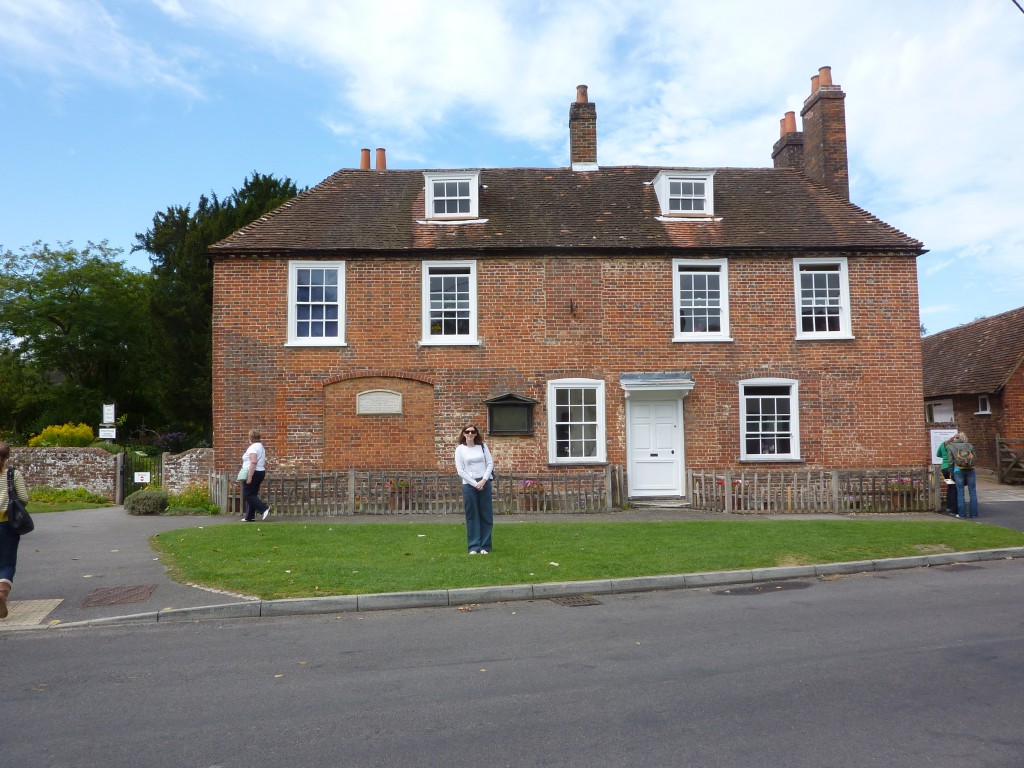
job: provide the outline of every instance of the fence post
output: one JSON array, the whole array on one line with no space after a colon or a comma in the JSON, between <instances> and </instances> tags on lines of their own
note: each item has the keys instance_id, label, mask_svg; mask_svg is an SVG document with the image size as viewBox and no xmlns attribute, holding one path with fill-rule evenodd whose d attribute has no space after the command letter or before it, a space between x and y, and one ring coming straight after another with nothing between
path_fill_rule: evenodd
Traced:
<instances>
[{"instance_id":1,"label":"fence post","mask_svg":"<svg viewBox=\"0 0 1024 768\"><path fill-rule=\"evenodd\" d=\"M726 470L724 477L724 483L723 487L724 499L724 511L727 515L732 512L732 495L731 491L732 487L732 474L730 470Z\"/></svg>"},{"instance_id":2,"label":"fence post","mask_svg":"<svg viewBox=\"0 0 1024 768\"><path fill-rule=\"evenodd\" d=\"M831 484L832 512L839 512L840 510L839 498L840 494L839 487L839 475L838 470L831 470Z\"/></svg>"}]
</instances>

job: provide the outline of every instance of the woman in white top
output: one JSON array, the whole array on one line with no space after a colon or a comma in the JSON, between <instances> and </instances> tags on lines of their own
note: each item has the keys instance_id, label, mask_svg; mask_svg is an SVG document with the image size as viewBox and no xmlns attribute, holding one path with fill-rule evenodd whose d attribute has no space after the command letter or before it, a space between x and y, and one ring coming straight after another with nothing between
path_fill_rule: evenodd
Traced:
<instances>
[{"instance_id":1,"label":"woman in white top","mask_svg":"<svg viewBox=\"0 0 1024 768\"><path fill-rule=\"evenodd\" d=\"M252 429L249 433L250 445L245 451L242 461L242 467L247 469L247 476L242 488L242 496L244 508L243 522L254 522L256 512L260 513L263 520L267 519L271 510L270 506L261 500L258 495L260 486L265 476L265 465L266 453L258 430Z\"/></svg>"},{"instance_id":2,"label":"woman in white top","mask_svg":"<svg viewBox=\"0 0 1024 768\"><path fill-rule=\"evenodd\" d=\"M464 428L461 432L455 454L455 465L462 482L462 490L466 520L468 549L470 555L481 554L488 554L492 546L493 508L492 501L493 460L483 440L479 430L474 424Z\"/></svg>"}]
</instances>

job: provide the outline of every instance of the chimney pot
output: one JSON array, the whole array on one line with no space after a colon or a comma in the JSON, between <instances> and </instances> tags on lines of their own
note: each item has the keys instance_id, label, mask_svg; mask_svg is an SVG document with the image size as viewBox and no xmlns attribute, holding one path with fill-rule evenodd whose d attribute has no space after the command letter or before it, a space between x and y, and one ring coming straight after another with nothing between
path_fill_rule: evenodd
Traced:
<instances>
[{"instance_id":1,"label":"chimney pot","mask_svg":"<svg viewBox=\"0 0 1024 768\"><path fill-rule=\"evenodd\" d=\"M376 148L376 170L381 171L386 170L386 152L384 148Z\"/></svg>"},{"instance_id":2,"label":"chimney pot","mask_svg":"<svg viewBox=\"0 0 1024 768\"><path fill-rule=\"evenodd\" d=\"M370 148L362 148L360 151L360 163L359 168L362 170L370 170Z\"/></svg>"},{"instance_id":3,"label":"chimney pot","mask_svg":"<svg viewBox=\"0 0 1024 768\"><path fill-rule=\"evenodd\" d=\"M795 115L795 111L787 111L783 119L780 121L782 126L782 135L789 133L793 133L797 131Z\"/></svg>"},{"instance_id":4,"label":"chimney pot","mask_svg":"<svg viewBox=\"0 0 1024 768\"><path fill-rule=\"evenodd\" d=\"M576 103L588 103L588 86L584 84L577 85L577 92Z\"/></svg>"},{"instance_id":5,"label":"chimney pot","mask_svg":"<svg viewBox=\"0 0 1024 768\"><path fill-rule=\"evenodd\" d=\"M832 86L831 70L831 66L825 66L820 68L819 69L819 84L822 86Z\"/></svg>"},{"instance_id":6,"label":"chimney pot","mask_svg":"<svg viewBox=\"0 0 1024 768\"><path fill-rule=\"evenodd\" d=\"M812 95L818 91L820 86L820 76L816 74L811 79L811 93Z\"/></svg>"}]
</instances>

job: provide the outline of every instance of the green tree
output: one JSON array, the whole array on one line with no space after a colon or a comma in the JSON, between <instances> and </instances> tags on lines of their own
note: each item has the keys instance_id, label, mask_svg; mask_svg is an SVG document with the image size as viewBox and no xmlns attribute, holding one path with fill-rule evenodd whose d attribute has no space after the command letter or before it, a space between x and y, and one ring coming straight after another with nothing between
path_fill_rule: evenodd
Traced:
<instances>
[{"instance_id":1,"label":"green tree","mask_svg":"<svg viewBox=\"0 0 1024 768\"><path fill-rule=\"evenodd\" d=\"M132 250L149 253L153 279L150 294L150 311L158 353L163 363L160 369L161 400L180 426L209 437L212 429L211 386L212 362L212 269L207 251L210 246L299 194L291 179L281 180L255 172L224 201L214 194L201 196L194 211L188 206L173 206L154 215L151 229L137 236Z\"/></svg>"},{"instance_id":2,"label":"green tree","mask_svg":"<svg viewBox=\"0 0 1024 768\"><path fill-rule=\"evenodd\" d=\"M12 429L25 430L25 423L17 424L11 420L33 414L30 429L68 421L97 422L102 401L113 396L123 407L142 413L154 409L145 372L151 360L145 305L149 276L132 270L119 261L120 249L111 248L104 242L78 250L63 242L56 249L38 242L18 253L7 251L0 256L0 345L4 350L3 372L11 377L16 389L15 400L2 416Z\"/></svg>"}]
</instances>

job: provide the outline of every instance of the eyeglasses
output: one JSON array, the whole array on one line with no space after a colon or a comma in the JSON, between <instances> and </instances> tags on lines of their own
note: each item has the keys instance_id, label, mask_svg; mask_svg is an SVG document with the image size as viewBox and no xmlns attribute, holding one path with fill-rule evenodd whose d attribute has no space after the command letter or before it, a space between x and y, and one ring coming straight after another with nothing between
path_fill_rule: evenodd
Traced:
<instances>
[{"instance_id":1,"label":"eyeglasses","mask_svg":"<svg viewBox=\"0 0 1024 768\"><path fill-rule=\"evenodd\" d=\"M476 434L476 430L474 429L466 429L468 430L464 430L464 434Z\"/></svg>"}]
</instances>

